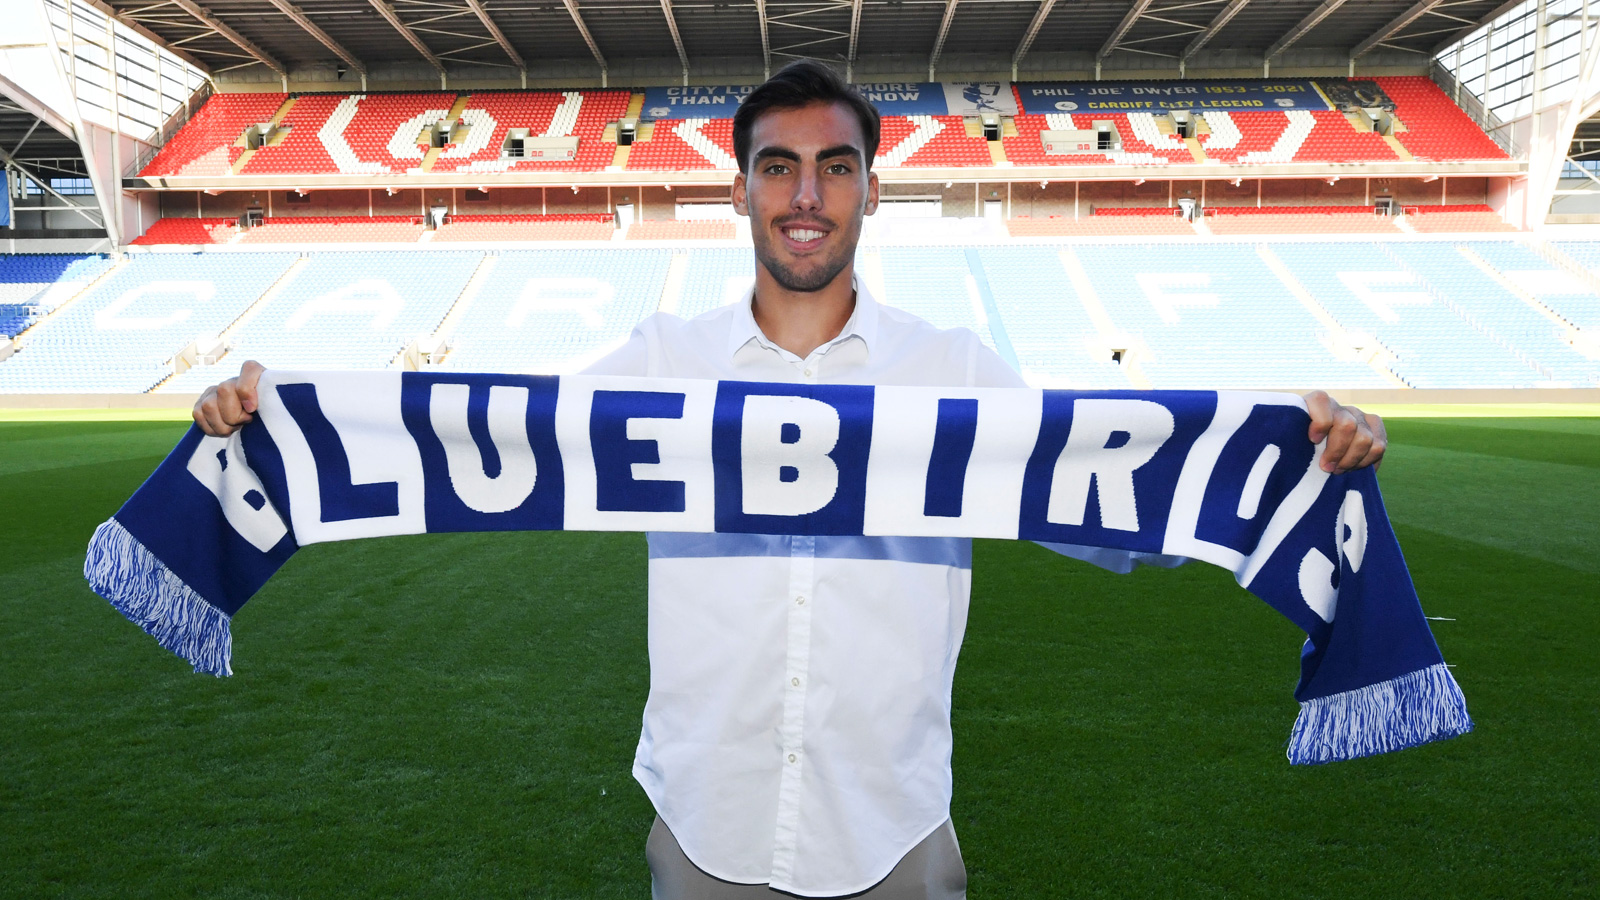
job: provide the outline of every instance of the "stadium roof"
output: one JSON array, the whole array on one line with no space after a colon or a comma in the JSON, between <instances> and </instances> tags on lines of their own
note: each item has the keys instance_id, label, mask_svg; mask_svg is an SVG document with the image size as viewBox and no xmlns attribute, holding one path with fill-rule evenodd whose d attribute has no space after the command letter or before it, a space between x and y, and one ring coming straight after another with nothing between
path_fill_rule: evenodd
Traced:
<instances>
[{"instance_id":1,"label":"stadium roof","mask_svg":"<svg viewBox=\"0 0 1600 900\"><path fill-rule=\"evenodd\" d=\"M1203 68L1278 65L1314 49L1325 66L1350 58L1410 58L1416 64L1518 3L1497 0L915 0L292 0L90 0L95 5L217 74L243 68L276 78L298 69L331 65L362 76L372 67L408 64L440 74L499 70L511 76L565 72L586 80L608 71L634 80L713 82L777 67L790 57L810 56L849 65L856 74L937 72L1029 75L1089 67L1161 69L1176 73L1181 62Z\"/></svg>"}]
</instances>

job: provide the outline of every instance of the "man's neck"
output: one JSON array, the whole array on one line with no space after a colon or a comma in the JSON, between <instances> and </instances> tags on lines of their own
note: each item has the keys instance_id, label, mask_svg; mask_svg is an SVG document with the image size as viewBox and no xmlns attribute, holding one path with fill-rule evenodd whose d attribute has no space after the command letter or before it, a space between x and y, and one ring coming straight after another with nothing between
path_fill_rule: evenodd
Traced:
<instances>
[{"instance_id":1,"label":"man's neck","mask_svg":"<svg viewBox=\"0 0 1600 900\"><path fill-rule=\"evenodd\" d=\"M838 337L854 312L855 296L853 281L853 267L848 267L823 289L813 292L794 292L786 290L758 265L755 293L752 303L752 312L756 325L771 342L803 359L821 346Z\"/></svg>"}]
</instances>

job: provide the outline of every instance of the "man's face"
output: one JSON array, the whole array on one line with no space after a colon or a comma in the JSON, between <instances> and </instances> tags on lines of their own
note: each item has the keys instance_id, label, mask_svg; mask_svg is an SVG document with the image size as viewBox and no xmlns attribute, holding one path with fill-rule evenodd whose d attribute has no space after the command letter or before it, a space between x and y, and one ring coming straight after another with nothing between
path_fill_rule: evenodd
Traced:
<instances>
[{"instance_id":1,"label":"man's face","mask_svg":"<svg viewBox=\"0 0 1600 900\"><path fill-rule=\"evenodd\" d=\"M799 108L772 110L759 117L752 128L748 171L735 176L732 199L736 212L749 216L757 260L783 290L814 293L833 282L852 265L864 215L875 212L878 202L878 177L868 171L864 152L865 140L858 120L846 105L819 103Z\"/></svg>"}]
</instances>

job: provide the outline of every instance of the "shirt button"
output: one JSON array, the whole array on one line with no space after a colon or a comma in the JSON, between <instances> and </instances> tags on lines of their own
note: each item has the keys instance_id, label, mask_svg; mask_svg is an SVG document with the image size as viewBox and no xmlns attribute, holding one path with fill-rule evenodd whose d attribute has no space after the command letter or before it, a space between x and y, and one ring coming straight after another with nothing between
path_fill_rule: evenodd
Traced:
<instances>
[{"instance_id":1,"label":"shirt button","mask_svg":"<svg viewBox=\"0 0 1600 900\"><path fill-rule=\"evenodd\" d=\"M799 687L801 682L799 678L796 677L791 679L791 684L795 687Z\"/></svg>"},{"instance_id":2,"label":"shirt button","mask_svg":"<svg viewBox=\"0 0 1600 900\"><path fill-rule=\"evenodd\" d=\"M804 370L803 374L809 378L812 374L812 370L808 368Z\"/></svg>"},{"instance_id":3,"label":"shirt button","mask_svg":"<svg viewBox=\"0 0 1600 900\"><path fill-rule=\"evenodd\" d=\"M788 762L793 763L797 762L797 755L792 753L787 756Z\"/></svg>"},{"instance_id":4,"label":"shirt button","mask_svg":"<svg viewBox=\"0 0 1600 900\"><path fill-rule=\"evenodd\" d=\"M794 599L797 605L803 605L805 602L805 596L798 596Z\"/></svg>"}]
</instances>

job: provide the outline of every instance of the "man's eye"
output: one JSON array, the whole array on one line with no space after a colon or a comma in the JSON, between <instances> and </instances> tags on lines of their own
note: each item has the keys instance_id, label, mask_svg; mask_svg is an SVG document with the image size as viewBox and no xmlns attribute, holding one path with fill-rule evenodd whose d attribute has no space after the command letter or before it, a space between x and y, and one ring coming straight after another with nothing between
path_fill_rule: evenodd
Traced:
<instances>
[{"instance_id":1,"label":"man's eye","mask_svg":"<svg viewBox=\"0 0 1600 900\"><path fill-rule=\"evenodd\" d=\"M788 173L789 167L780 163L770 164L766 169L766 172L771 175L784 175Z\"/></svg>"},{"instance_id":2,"label":"man's eye","mask_svg":"<svg viewBox=\"0 0 1600 900\"><path fill-rule=\"evenodd\" d=\"M851 170L849 165L845 163L835 163L828 166L827 170L829 174L840 175L845 175L850 174Z\"/></svg>"}]
</instances>

